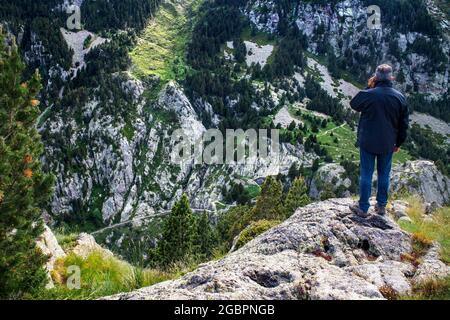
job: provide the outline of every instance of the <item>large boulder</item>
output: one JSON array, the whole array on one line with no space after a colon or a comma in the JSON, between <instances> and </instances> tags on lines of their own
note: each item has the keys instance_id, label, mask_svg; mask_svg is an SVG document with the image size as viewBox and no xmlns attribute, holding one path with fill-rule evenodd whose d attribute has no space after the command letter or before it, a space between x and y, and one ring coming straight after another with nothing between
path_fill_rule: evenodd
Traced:
<instances>
[{"instance_id":1,"label":"large boulder","mask_svg":"<svg viewBox=\"0 0 450 320\"><path fill-rule=\"evenodd\" d=\"M46 270L48 274L48 280L47 288L53 288L54 286L53 282L51 278L51 272L53 271L55 262L60 258L67 256L64 251L59 244L55 236L51 230L47 225L44 225L44 231L38 239L36 243L37 247L42 251L42 253L48 256L48 260L46 264Z\"/></svg>"},{"instance_id":2,"label":"large boulder","mask_svg":"<svg viewBox=\"0 0 450 320\"><path fill-rule=\"evenodd\" d=\"M411 263L402 261L402 256L412 251L411 236L402 230L389 218L373 216L367 219L362 219L351 214L348 206L352 203L352 199L333 199L313 204L298 210L291 218L261 235L221 260L200 265L198 269L177 280L168 281L132 292L115 295L104 299L124 299L128 300L163 299L384 299L382 292L389 288L403 294L411 290L411 278L416 274L416 267ZM439 256L430 253L426 258L427 266L421 269L421 280L437 275L442 276L449 274L449 267L439 263Z\"/></svg>"},{"instance_id":3,"label":"large boulder","mask_svg":"<svg viewBox=\"0 0 450 320\"><path fill-rule=\"evenodd\" d=\"M404 191L421 196L425 202L442 206L450 201L450 179L440 172L432 161L417 161L407 162L402 165L394 167L391 179L391 187L393 192L399 192Z\"/></svg>"},{"instance_id":4,"label":"large boulder","mask_svg":"<svg viewBox=\"0 0 450 320\"><path fill-rule=\"evenodd\" d=\"M111 251L104 248L97 243L92 235L85 233L81 233L78 237L75 246L70 252L84 259L88 257L91 253L96 252L101 252L105 256L113 256L113 253Z\"/></svg>"}]
</instances>

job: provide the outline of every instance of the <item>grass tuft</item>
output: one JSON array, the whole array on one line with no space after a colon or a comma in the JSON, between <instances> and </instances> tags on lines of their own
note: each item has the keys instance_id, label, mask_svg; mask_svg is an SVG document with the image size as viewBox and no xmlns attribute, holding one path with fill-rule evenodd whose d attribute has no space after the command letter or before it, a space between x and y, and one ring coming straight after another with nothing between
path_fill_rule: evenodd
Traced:
<instances>
[{"instance_id":1,"label":"grass tuft","mask_svg":"<svg viewBox=\"0 0 450 320\"><path fill-rule=\"evenodd\" d=\"M100 251L95 251L85 258L83 258L72 253L67 256L56 261L54 269L52 273L52 278L55 285L55 289L45 290L38 293L35 299L65 300L94 299L123 292L128 292L139 288L148 286L177 277L180 272L175 273L167 272L155 269L145 269L132 266L126 262L118 259L114 256L108 255ZM68 266L78 266L80 269L80 289L69 289L66 284L72 274L68 273Z\"/></svg>"},{"instance_id":2,"label":"grass tuft","mask_svg":"<svg viewBox=\"0 0 450 320\"><path fill-rule=\"evenodd\" d=\"M450 207L439 208L428 217L425 215L425 211L422 200L414 196L410 196L405 199L409 203L409 207L407 213L413 223L404 222L400 222L400 226L406 231L411 233L413 236L413 247L414 253L418 256L423 255L431 245L433 241L437 241L441 247L441 258L446 264L450 264Z\"/></svg>"},{"instance_id":3,"label":"grass tuft","mask_svg":"<svg viewBox=\"0 0 450 320\"><path fill-rule=\"evenodd\" d=\"M442 279L431 279L425 282L419 283L414 285L412 289L412 293L408 295L401 297L402 300L450 300L450 277Z\"/></svg>"}]
</instances>

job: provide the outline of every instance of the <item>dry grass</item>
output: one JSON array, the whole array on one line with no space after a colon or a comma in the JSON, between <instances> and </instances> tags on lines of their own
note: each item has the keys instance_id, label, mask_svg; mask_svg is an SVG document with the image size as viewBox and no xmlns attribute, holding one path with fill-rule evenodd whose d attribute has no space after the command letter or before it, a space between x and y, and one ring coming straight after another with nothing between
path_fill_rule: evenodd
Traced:
<instances>
[{"instance_id":1,"label":"dry grass","mask_svg":"<svg viewBox=\"0 0 450 320\"><path fill-rule=\"evenodd\" d=\"M411 294L406 296L400 297L401 299L406 300L450 300L450 277L442 279L432 279L422 283L416 284L413 286Z\"/></svg>"}]
</instances>

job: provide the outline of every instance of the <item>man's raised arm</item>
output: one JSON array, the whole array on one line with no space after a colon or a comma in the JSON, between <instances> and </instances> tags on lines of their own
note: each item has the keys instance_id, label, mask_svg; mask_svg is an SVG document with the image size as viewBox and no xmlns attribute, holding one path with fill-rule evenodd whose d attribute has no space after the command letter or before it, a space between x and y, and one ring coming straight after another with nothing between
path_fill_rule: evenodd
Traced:
<instances>
[{"instance_id":1,"label":"man's raised arm","mask_svg":"<svg viewBox=\"0 0 450 320\"><path fill-rule=\"evenodd\" d=\"M365 108L367 104L368 97L367 92L363 91L361 91L351 100L350 105L352 109L358 112L362 112Z\"/></svg>"}]
</instances>

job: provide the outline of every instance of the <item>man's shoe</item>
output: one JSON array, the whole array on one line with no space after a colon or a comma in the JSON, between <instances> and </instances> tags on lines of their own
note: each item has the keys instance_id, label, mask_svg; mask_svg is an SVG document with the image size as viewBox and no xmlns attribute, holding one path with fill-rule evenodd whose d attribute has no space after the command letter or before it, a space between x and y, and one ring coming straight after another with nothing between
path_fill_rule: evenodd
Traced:
<instances>
[{"instance_id":1,"label":"man's shoe","mask_svg":"<svg viewBox=\"0 0 450 320\"><path fill-rule=\"evenodd\" d=\"M369 215L368 213L363 211L360 207L359 204L354 204L349 207L352 212L356 215L360 217L365 218L369 217Z\"/></svg>"},{"instance_id":2,"label":"man's shoe","mask_svg":"<svg viewBox=\"0 0 450 320\"><path fill-rule=\"evenodd\" d=\"M375 211L378 215L383 216L387 215L386 214L386 207L380 206L377 204L375 206Z\"/></svg>"}]
</instances>

